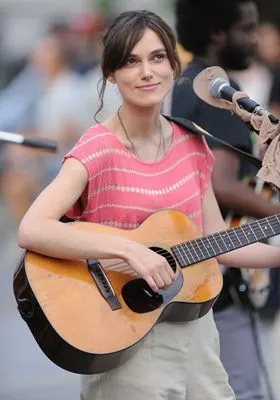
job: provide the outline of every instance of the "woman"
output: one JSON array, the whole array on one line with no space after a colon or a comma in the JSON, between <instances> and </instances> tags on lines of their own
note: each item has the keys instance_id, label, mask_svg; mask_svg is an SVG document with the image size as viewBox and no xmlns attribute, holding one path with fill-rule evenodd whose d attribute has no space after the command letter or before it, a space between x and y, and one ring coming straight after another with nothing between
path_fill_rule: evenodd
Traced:
<instances>
[{"instance_id":1,"label":"woman","mask_svg":"<svg viewBox=\"0 0 280 400\"><path fill-rule=\"evenodd\" d=\"M19 230L19 246L44 254L67 259L110 258L122 258L156 291L171 284L175 275L166 260L143 245L123 237L83 232L58 221L65 214L75 219L106 224L127 229L138 227L151 213L163 208L175 208L189 215L204 235L225 228L211 185L211 171L213 164L213 156L203 139L188 132L160 115L161 102L171 88L174 77L178 77L180 73L180 63L176 50L176 43L171 29L156 15L146 10L122 13L106 31L103 40L104 49L102 62L103 90L107 80L117 85L122 98L122 106L117 112L102 123L88 129L74 148L66 156L60 172L53 182L43 191L22 220ZM190 323L163 322L156 325L146 337L140 350L126 363L108 372L98 375L82 377L82 398L86 400L160 399L217 400L234 399L234 394L228 384L227 377L219 359L218 337L211 311L203 317ZM257 244L218 257L222 264L258 268L280 265L280 249L262 244Z\"/></svg>"}]
</instances>

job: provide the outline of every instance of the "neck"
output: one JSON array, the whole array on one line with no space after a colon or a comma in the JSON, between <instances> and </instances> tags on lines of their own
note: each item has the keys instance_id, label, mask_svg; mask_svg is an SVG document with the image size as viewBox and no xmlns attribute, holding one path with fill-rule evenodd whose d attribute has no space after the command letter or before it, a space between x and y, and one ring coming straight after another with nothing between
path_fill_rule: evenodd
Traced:
<instances>
[{"instance_id":1,"label":"neck","mask_svg":"<svg viewBox=\"0 0 280 400\"><path fill-rule=\"evenodd\" d=\"M126 104L123 104L120 109L120 114L123 122L127 131L128 131L131 138L145 137L153 136L155 132L158 132L159 121L160 115L160 107L150 109L141 107L137 108L133 107L133 108Z\"/></svg>"},{"instance_id":2,"label":"neck","mask_svg":"<svg viewBox=\"0 0 280 400\"><path fill-rule=\"evenodd\" d=\"M48 83L52 83L52 81L55 81L59 76L68 71L68 68L65 66L57 66L57 68L53 68L53 70L48 73L46 73L45 77L45 81Z\"/></svg>"}]
</instances>

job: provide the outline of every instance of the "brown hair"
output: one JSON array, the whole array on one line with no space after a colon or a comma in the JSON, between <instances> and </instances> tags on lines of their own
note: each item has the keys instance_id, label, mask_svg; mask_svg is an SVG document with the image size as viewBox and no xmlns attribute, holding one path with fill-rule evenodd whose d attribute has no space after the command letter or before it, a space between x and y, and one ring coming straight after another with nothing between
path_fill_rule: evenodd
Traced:
<instances>
[{"instance_id":1,"label":"brown hair","mask_svg":"<svg viewBox=\"0 0 280 400\"><path fill-rule=\"evenodd\" d=\"M143 10L125 12L121 14L109 25L102 38L103 51L101 65L103 77L101 81L101 87L99 91L100 105L94 117L103 109L103 98L106 86L108 76L126 64L126 62L130 55L132 50L136 44L141 38L147 28L152 30L159 36L165 47L171 66L175 73L175 78L178 79L181 73L181 66L176 47L176 40L173 32L169 25L160 17L151 11Z\"/></svg>"}]
</instances>

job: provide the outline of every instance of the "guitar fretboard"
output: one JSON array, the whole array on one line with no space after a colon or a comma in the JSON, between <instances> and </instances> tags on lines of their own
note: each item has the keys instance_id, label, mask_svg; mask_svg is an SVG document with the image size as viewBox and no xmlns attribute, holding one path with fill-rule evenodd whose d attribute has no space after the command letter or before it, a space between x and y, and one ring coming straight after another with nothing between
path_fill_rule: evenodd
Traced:
<instances>
[{"instance_id":1,"label":"guitar fretboard","mask_svg":"<svg viewBox=\"0 0 280 400\"><path fill-rule=\"evenodd\" d=\"M280 234L280 215L275 215L245 224L233 229L225 230L212 234L203 237L195 240L187 241L178 245L172 246L172 250L181 267L185 267L231 251Z\"/></svg>"}]
</instances>

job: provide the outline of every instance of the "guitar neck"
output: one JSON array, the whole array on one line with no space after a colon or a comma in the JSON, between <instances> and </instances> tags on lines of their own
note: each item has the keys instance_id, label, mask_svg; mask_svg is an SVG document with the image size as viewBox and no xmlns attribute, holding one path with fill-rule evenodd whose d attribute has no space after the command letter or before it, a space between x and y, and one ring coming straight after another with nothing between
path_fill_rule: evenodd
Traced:
<instances>
[{"instance_id":1,"label":"guitar neck","mask_svg":"<svg viewBox=\"0 0 280 400\"><path fill-rule=\"evenodd\" d=\"M254 221L232 229L225 230L196 239L172 246L172 250L179 264L183 268L191 265L217 256L231 251L269 238L280 234L280 214L279 214Z\"/></svg>"}]
</instances>

